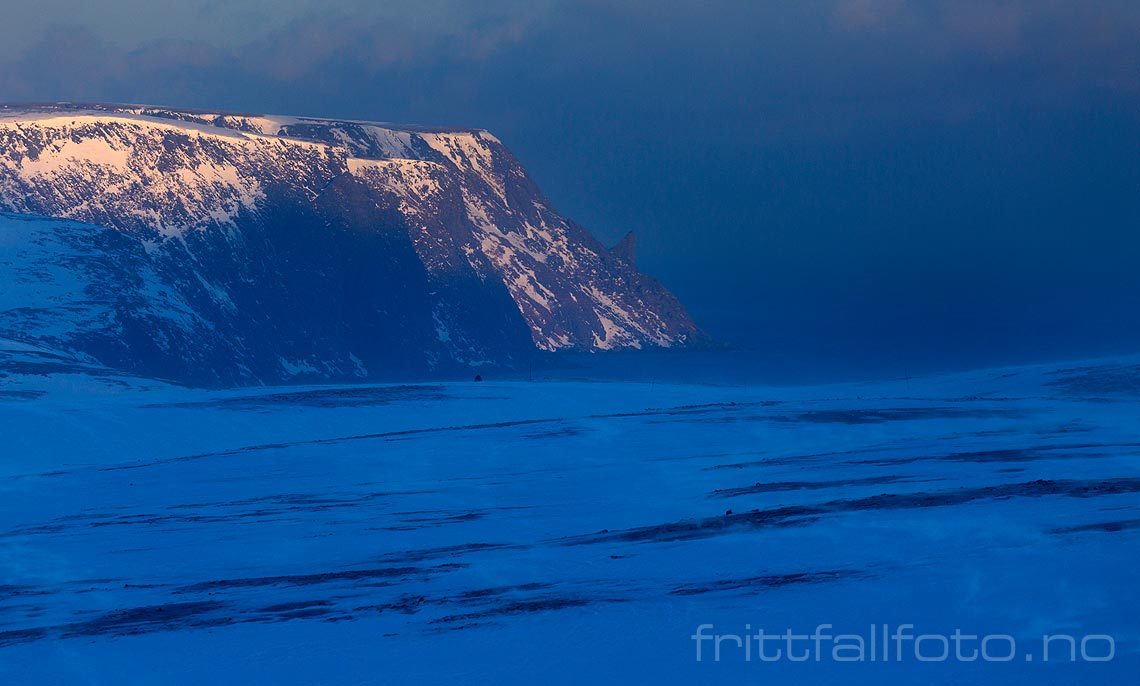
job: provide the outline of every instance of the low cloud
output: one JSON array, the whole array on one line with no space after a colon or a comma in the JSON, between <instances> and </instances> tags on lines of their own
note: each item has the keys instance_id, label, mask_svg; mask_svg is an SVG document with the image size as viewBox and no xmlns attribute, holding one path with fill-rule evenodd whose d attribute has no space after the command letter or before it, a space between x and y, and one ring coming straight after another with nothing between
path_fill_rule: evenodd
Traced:
<instances>
[{"instance_id":1,"label":"low cloud","mask_svg":"<svg viewBox=\"0 0 1140 686\"><path fill-rule=\"evenodd\" d=\"M861 121L920 116L958 122L1016 101L1035 106L1074 101L1094 89L1134 98L1140 87L1140 2L1110 0L1094 3L1060 0L823 0L799 3L758 3L741 0L711 0L699 3L676 0L492 0L476 3L442 0L351 4L329 9L314 0L189 0L176 15L187 20L186 29L171 35L169 23L147 27L155 9L147 2L137 8L143 19L133 34L94 15L78 25L41 24L63 0L50 0L39 20L40 32L16 54L0 58L0 100L80 99L150 101L160 103L366 113L379 103L395 113L462 121L473 103L483 112L505 97L535 105L573 91L579 102L570 107L634 107L654 103L680 117L734 116L742 125L775 133L797 128L824 135ZM132 0L105 2L106 16L113 18L132 8ZM221 26L215 34L205 30L206 20Z\"/></svg>"},{"instance_id":2,"label":"low cloud","mask_svg":"<svg viewBox=\"0 0 1140 686\"><path fill-rule=\"evenodd\" d=\"M1094 86L1134 92L1140 84L1140 4L1132 0L1105 0L1093 3L1076 0L936 0L925 2L903 0L835 0L832 9L832 23L843 33L886 43L884 49L908 48L910 59L934 62L964 61L989 63L999 68L1017 67L1023 75L1056 79L1059 86ZM899 51L899 60L909 56Z\"/></svg>"}]
</instances>

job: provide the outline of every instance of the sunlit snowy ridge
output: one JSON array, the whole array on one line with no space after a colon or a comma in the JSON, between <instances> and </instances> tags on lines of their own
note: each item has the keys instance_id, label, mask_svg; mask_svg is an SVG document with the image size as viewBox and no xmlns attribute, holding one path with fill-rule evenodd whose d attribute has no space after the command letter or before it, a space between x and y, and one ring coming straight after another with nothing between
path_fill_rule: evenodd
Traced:
<instances>
[{"instance_id":1,"label":"sunlit snowy ridge","mask_svg":"<svg viewBox=\"0 0 1140 686\"><path fill-rule=\"evenodd\" d=\"M189 318L194 323L112 353L74 346L116 366L178 378L215 377L218 382L289 380L297 369L314 378L360 378L398 371L509 362L533 350L599 350L686 345L703 337L675 298L655 280L638 271L630 254L609 251L584 230L554 212L518 162L496 137L482 130L430 130L337 120L216 114L139 107L50 105L0 108L0 209L16 214L68 219L112 230L134 240L97 236L88 241L87 264L122 262L121 251L143 252L169 296L184 306L166 319ZM310 316L318 300L333 300L342 317ZM4 332L10 337L39 341L33 317L19 329ZM22 266L12 254L3 267L20 275ZM27 232L15 225L1 231L16 235ZM131 326L118 320L107 327Z\"/></svg>"}]
</instances>

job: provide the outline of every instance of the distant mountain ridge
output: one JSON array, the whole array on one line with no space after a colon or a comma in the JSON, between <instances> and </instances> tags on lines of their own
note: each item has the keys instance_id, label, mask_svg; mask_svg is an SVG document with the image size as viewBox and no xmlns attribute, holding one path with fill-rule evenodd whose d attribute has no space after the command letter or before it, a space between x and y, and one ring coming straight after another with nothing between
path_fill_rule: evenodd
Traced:
<instances>
[{"instance_id":1,"label":"distant mountain ridge","mask_svg":"<svg viewBox=\"0 0 1140 686\"><path fill-rule=\"evenodd\" d=\"M634 266L632 237L609 251L582 228L553 211L525 170L496 137L482 130L417 128L328 119L212 113L137 106L57 105L0 106L0 210L11 213L0 220L0 281L24 284L0 301L0 336L51 344L133 372L218 384L361 378L495 364L515 364L541 351L684 346L704 338L673 294ZM28 216L73 220L44 222Z\"/></svg>"}]
</instances>

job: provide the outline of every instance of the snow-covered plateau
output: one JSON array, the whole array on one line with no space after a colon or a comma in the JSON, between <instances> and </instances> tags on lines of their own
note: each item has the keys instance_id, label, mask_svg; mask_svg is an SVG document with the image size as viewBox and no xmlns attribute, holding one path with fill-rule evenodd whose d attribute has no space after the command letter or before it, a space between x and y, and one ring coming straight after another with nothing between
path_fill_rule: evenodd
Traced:
<instances>
[{"instance_id":1,"label":"snow-covered plateau","mask_svg":"<svg viewBox=\"0 0 1140 686\"><path fill-rule=\"evenodd\" d=\"M88 360L24 342L4 342L0 358L0 682L48 684L276 684L889 683L1132 684L1140 664L1140 591L1135 581L1140 522L1140 360L1130 358L1000 369L880 383L785 387L583 381L500 381L395 385L299 386L223 391L196 390L116 373ZM929 658L942 652L937 636L997 636L985 648L994 660L917 661L914 638L853 663L809 651L813 634L869 637L882 627L925 638L918 651ZM804 635L793 651L822 659L761 661L727 639L716 662L710 637L760 631ZM1045 661L1042 635L1071 635L1079 651L1057 643Z\"/></svg>"},{"instance_id":2,"label":"snow-covered plateau","mask_svg":"<svg viewBox=\"0 0 1140 686\"><path fill-rule=\"evenodd\" d=\"M555 212L516 158L493 134L477 129L430 129L341 120L210 113L133 106L52 104L0 107L0 257L0 281L24 283L21 305L1 310L0 335L78 353L121 370L207 386L376 380L522 365L544 352L684 347L705 339L675 297L659 282L637 270L629 240L610 251L583 228ZM83 320L65 321L68 308L81 311ZM46 282L42 295L30 286Z\"/></svg>"}]
</instances>

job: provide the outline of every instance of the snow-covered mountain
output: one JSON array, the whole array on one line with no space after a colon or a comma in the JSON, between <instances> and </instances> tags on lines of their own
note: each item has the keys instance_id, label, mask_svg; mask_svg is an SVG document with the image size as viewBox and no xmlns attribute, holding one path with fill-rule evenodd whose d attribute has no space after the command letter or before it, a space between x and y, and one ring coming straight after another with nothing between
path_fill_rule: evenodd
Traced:
<instances>
[{"instance_id":1,"label":"snow-covered mountain","mask_svg":"<svg viewBox=\"0 0 1140 686\"><path fill-rule=\"evenodd\" d=\"M674 296L634 266L631 238L609 251L578 225L555 213L513 155L492 135L482 130L432 130L333 120L205 113L133 106L45 105L0 108L0 210L10 213L0 219L0 336L82 353L104 364L147 374L215 383L282 381L298 377L345 378L420 372L459 365L508 364L542 351L685 346L703 337Z\"/></svg>"}]
</instances>

